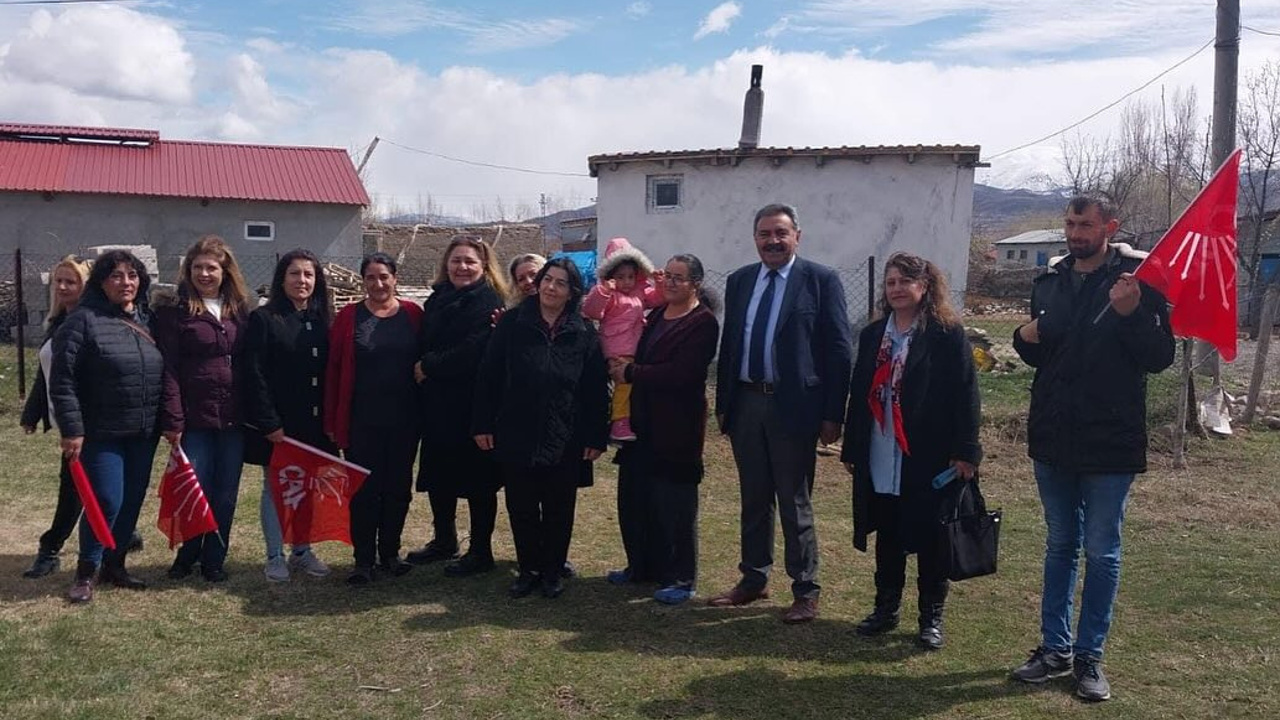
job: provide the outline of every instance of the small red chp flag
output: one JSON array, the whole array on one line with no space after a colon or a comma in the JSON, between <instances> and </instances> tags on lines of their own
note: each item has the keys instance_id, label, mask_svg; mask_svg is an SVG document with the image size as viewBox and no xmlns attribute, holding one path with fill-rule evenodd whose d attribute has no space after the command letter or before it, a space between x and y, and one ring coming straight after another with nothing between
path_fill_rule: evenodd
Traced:
<instances>
[{"instance_id":1,"label":"small red chp flag","mask_svg":"<svg viewBox=\"0 0 1280 720\"><path fill-rule=\"evenodd\" d=\"M210 532L218 532L218 526L205 495L199 484L194 468L180 446L175 443L172 447L171 453L159 487L160 506L157 527L169 540L170 550L185 541Z\"/></svg>"},{"instance_id":2,"label":"small red chp flag","mask_svg":"<svg viewBox=\"0 0 1280 720\"><path fill-rule=\"evenodd\" d=\"M311 446L287 437L280 442L275 443L268 468L268 476L275 508L278 514L284 542L291 544L308 544L335 539L350 545L350 502L367 477L369 470L331 455Z\"/></svg>"},{"instance_id":3,"label":"small red chp flag","mask_svg":"<svg viewBox=\"0 0 1280 720\"><path fill-rule=\"evenodd\" d=\"M1177 336L1201 338L1213 345L1228 363L1236 358L1237 298L1237 232L1236 215L1241 151L1236 149L1163 237L1135 272L1136 277L1161 292L1173 307L1170 315L1172 330Z\"/></svg>"}]
</instances>

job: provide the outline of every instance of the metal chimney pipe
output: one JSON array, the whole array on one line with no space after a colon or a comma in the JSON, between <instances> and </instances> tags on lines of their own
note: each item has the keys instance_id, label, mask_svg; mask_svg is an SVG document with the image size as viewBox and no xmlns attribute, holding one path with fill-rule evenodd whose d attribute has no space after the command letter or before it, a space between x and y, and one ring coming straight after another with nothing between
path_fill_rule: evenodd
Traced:
<instances>
[{"instance_id":1,"label":"metal chimney pipe","mask_svg":"<svg viewBox=\"0 0 1280 720\"><path fill-rule=\"evenodd\" d=\"M763 69L761 64L752 65L750 87L746 93L744 104L742 134L738 145L740 149L755 149L759 143L762 119L764 95L761 85Z\"/></svg>"}]
</instances>

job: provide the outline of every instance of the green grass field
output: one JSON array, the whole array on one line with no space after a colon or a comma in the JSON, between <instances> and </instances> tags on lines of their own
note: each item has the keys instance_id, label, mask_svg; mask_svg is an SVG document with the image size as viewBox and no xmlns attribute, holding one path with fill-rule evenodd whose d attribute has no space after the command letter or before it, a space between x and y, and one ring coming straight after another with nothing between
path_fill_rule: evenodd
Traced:
<instances>
[{"instance_id":1,"label":"green grass field","mask_svg":"<svg viewBox=\"0 0 1280 720\"><path fill-rule=\"evenodd\" d=\"M1165 455L1152 456L1152 471L1136 483L1126 530L1126 563L1107 660L1116 699L1097 707L1076 702L1066 682L1035 689L1013 684L1005 676L1038 642L1038 594L1044 529L1019 428L1030 377L1026 372L982 378L986 403L984 492L1005 511L1000 574L955 585L948 607L948 648L926 655L913 646L914 604L907 606L902 629L876 642L858 638L852 630L872 601L871 558L852 549L849 477L833 458L821 458L815 493L824 590L819 621L793 628L779 622L789 586L779 566L772 600L736 610L657 606L644 592L608 586L603 572L624 563L614 512L614 467L602 461L595 486L582 492L571 558L583 574L558 601L506 599L515 559L504 514L495 541L501 569L478 579L450 580L435 566L355 591L341 583L351 564L349 548L331 543L318 550L336 569L332 579L265 583L257 516L260 473L245 473L228 569L233 579L222 585L163 579L172 556L155 527L154 485L141 523L148 547L130 563L153 587L142 594L104 588L88 607L71 607L62 600L74 561L74 536L61 573L35 582L20 577L52 512L56 485L56 441L50 436L25 437L17 426L12 347L1 347L0 369L0 718L739 718L1155 718L1280 717L1280 590L1275 549L1280 543L1280 433L1239 431L1233 441L1197 441L1190 450L1191 470L1173 472ZM700 595L708 596L736 581L738 491L728 444L717 438L708 449L709 474L702 488ZM428 538L429 510L417 496L404 541L415 546Z\"/></svg>"}]
</instances>

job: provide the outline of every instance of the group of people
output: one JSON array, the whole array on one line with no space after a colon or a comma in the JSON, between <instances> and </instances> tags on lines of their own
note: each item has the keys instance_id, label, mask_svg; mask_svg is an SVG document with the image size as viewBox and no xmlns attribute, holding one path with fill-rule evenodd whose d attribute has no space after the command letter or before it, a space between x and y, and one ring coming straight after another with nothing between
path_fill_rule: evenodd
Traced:
<instances>
[{"instance_id":1,"label":"group of people","mask_svg":"<svg viewBox=\"0 0 1280 720\"><path fill-rule=\"evenodd\" d=\"M323 270L313 253L296 249L280 258L264 304L251 301L230 247L214 235L201 238L186 254L175 296L152 301L146 267L126 250L107 251L91 268L69 257L52 271L48 341L40 349L41 370L21 422L30 433L42 419L62 436L63 468L58 510L28 577L52 573L79 509L66 472L69 460L82 459L118 549L105 553L84 520L70 600L91 601L96 583L144 588L125 566L160 436L190 457L220 530L181 544L168 575L222 581L243 463L266 465L272 444L289 437L344 456L371 471L349 506L354 568L346 582L359 586L441 561L446 575L460 577L491 571L499 489L503 490L520 570L508 594L559 597L574 569L568 558L578 488L592 484L592 466L611 442L618 446L618 516L627 564L606 574L610 584L656 584L655 601L678 605L696 596L698 500L709 411L706 389L710 364L716 361L715 421L732 446L741 492L741 579L707 601L714 607L742 606L768 597L776 522L780 519L792 596L782 621L804 623L819 615L819 552L812 501L816 444L844 440L842 458L853 479L854 546L863 551L875 534L875 606L855 630L871 637L898 627L909 554L917 555L918 644L941 649L949 578L932 535L947 492L978 479L980 403L972 352L942 271L923 257L897 252L887 260L877 316L853 342L843 287L835 270L799 256L801 229L795 208L777 203L758 210L751 225L759 260L729 275L723 299L723 334L699 258L678 253L660 269L622 237L608 243L591 292L571 259L521 255L502 268L490 245L475 237L456 236L443 253L431 295L422 306L396 296L397 262L381 252L367 256L360 267L366 297L331 316ZM1111 695L1100 665L1119 577L1121 524L1129 485L1145 467L1145 376L1171 364L1174 346L1163 297L1131 276L1139 254L1109 242L1119 225L1108 199L1087 195L1071 199L1065 216L1069 254L1036 281L1030 322L1018 328L1014 347L1035 370L1028 439L1048 529L1039 646L1013 676L1032 684L1073 673L1079 696L1096 701ZM261 516L268 581L286 582L294 572L325 577L330 569L305 545L286 549L265 476ZM422 548L401 556L402 537L415 483L429 497L434 535ZM1087 558L1079 628L1072 638L1072 602L1080 548ZM462 555L456 523L460 498L470 506L469 544Z\"/></svg>"}]
</instances>

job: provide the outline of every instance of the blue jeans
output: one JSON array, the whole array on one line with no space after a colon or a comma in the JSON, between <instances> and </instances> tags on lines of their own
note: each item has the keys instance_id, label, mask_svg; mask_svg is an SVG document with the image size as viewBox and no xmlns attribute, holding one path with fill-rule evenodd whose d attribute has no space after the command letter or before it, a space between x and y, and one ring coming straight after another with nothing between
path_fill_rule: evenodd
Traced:
<instances>
[{"instance_id":1,"label":"blue jeans","mask_svg":"<svg viewBox=\"0 0 1280 720\"><path fill-rule=\"evenodd\" d=\"M81 461L107 523L111 528L117 548L122 552L133 535L149 483L158 437L137 437L124 439L95 440L86 438L81 449ZM96 566L102 563L104 548L95 537L86 517L81 516L79 533L80 543L79 560Z\"/></svg>"},{"instance_id":2,"label":"blue jeans","mask_svg":"<svg viewBox=\"0 0 1280 720\"><path fill-rule=\"evenodd\" d=\"M270 472L269 467L263 467L263 490L260 503L260 518L266 549L267 560L283 555L283 533L278 513L275 506L270 481ZM295 554L301 554L310 548L310 544L295 544L291 547Z\"/></svg>"},{"instance_id":3,"label":"blue jeans","mask_svg":"<svg viewBox=\"0 0 1280 720\"><path fill-rule=\"evenodd\" d=\"M204 573L222 569L227 553L243 464L244 450L243 433L239 430L217 430L199 429L183 431L181 445L192 465L219 528L219 534L207 533L184 542L177 553L176 562L186 566L199 562Z\"/></svg>"},{"instance_id":4,"label":"blue jeans","mask_svg":"<svg viewBox=\"0 0 1280 720\"><path fill-rule=\"evenodd\" d=\"M1113 616L1113 606L1119 583L1121 559L1121 531L1129 489L1134 478L1134 474L1085 474L1062 470L1040 462L1034 462L1034 469L1047 527L1041 614L1043 646L1053 650L1101 659ZM1085 552L1085 573L1076 639L1073 644L1071 628L1074 590L1077 578L1079 552L1082 546Z\"/></svg>"}]
</instances>

